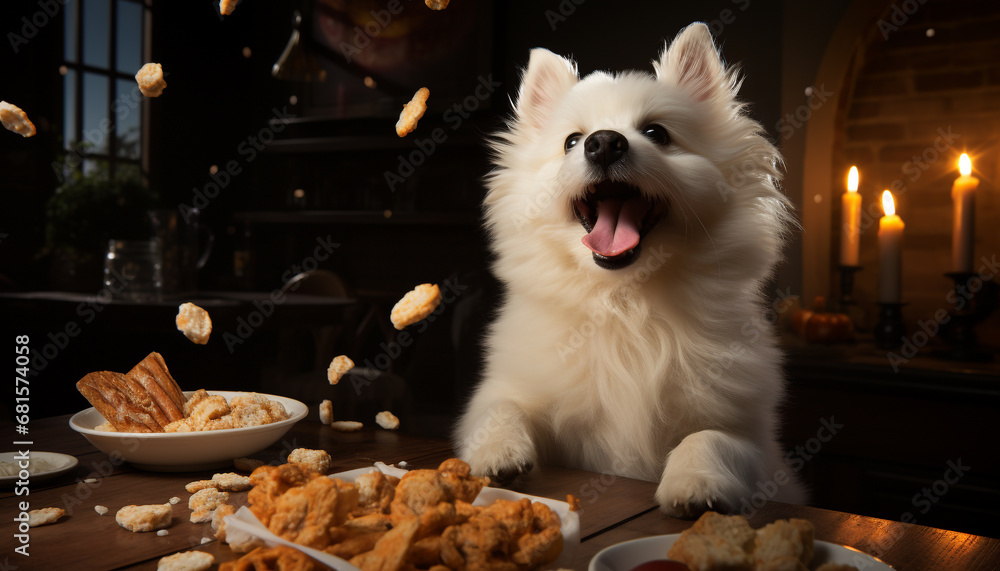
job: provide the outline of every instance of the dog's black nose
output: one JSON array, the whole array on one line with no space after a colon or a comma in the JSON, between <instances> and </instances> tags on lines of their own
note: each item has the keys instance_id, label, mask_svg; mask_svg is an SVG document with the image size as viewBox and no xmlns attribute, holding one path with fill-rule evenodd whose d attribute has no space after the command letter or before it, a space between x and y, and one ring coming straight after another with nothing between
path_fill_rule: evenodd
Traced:
<instances>
[{"instance_id":1,"label":"dog's black nose","mask_svg":"<svg viewBox=\"0 0 1000 571\"><path fill-rule=\"evenodd\" d=\"M599 130L588 136L584 144L584 149L587 159L605 169L623 157L628 149L628 139L623 135L615 131L607 130Z\"/></svg>"}]
</instances>

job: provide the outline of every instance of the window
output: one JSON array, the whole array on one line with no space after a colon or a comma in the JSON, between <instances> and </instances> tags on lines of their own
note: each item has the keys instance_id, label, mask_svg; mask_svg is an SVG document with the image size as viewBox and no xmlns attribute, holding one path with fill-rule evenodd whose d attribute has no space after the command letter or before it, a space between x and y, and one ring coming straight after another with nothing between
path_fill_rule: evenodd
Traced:
<instances>
[{"instance_id":1,"label":"window","mask_svg":"<svg viewBox=\"0 0 1000 571\"><path fill-rule=\"evenodd\" d=\"M151 0L79 0L65 4L63 65L59 68L63 76L63 147L66 153L64 161L53 166L60 181L77 170L87 175L104 174L113 179L122 178L138 181L147 169L146 126L143 98L133 77L149 56L149 30Z\"/></svg>"}]
</instances>

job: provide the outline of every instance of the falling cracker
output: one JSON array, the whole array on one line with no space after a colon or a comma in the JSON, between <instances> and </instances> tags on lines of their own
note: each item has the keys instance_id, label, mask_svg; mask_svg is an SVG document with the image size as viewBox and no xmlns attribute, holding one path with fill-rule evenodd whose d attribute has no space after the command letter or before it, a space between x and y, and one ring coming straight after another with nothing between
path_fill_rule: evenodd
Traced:
<instances>
[{"instance_id":1,"label":"falling cracker","mask_svg":"<svg viewBox=\"0 0 1000 571\"><path fill-rule=\"evenodd\" d=\"M410 102L405 104L395 128L398 136L403 137L415 130L418 121L427 110L426 102L429 96L429 88L423 87L415 93Z\"/></svg>"},{"instance_id":2,"label":"falling cracker","mask_svg":"<svg viewBox=\"0 0 1000 571\"><path fill-rule=\"evenodd\" d=\"M384 411L377 413L375 419L377 424L384 429L389 430L393 430L398 429L400 422L398 418L391 411Z\"/></svg>"},{"instance_id":3,"label":"falling cracker","mask_svg":"<svg viewBox=\"0 0 1000 571\"><path fill-rule=\"evenodd\" d=\"M178 309L178 313L175 320L177 329L183 333L188 339L197 344L205 345L208 341L212 331L212 322L207 311L192 303L188 302L180 305Z\"/></svg>"},{"instance_id":4,"label":"falling cracker","mask_svg":"<svg viewBox=\"0 0 1000 571\"><path fill-rule=\"evenodd\" d=\"M333 422L333 415L332 400L323 400L320 405L319 410L319 416L321 424L329 424Z\"/></svg>"},{"instance_id":5,"label":"falling cracker","mask_svg":"<svg viewBox=\"0 0 1000 571\"><path fill-rule=\"evenodd\" d=\"M433 10L443 10L447 8L449 4L450 0L425 0L425 5L429 8Z\"/></svg>"},{"instance_id":6,"label":"falling cracker","mask_svg":"<svg viewBox=\"0 0 1000 571\"><path fill-rule=\"evenodd\" d=\"M235 10L238 0L220 0L219 6L221 15L230 15Z\"/></svg>"},{"instance_id":7,"label":"falling cracker","mask_svg":"<svg viewBox=\"0 0 1000 571\"><path fill-rule=\"evenodd\" d=\"M25 112L17 106L5 101L0 101L0 123L7 129L24 137L30 137L36 135L36 130L34 125L30 120Z\"/></svg>"},{"instance_id":8,"label":"falling cracker","mask_svg":"<svg viewBox=\"0 0 1000 571\"><path fill-rule=\"evenodd\" d=\"M354 362L351 359L344 355L339 355L332 360L328 369L328 379L331 385L336 385L344 375L355 366Z\"/></svg>"},{"instance_id":9,"label":"falling cracker","mask_svg":"<svg viewBox=\"0 0 1000 571\"><path fill-rule=\"evenodd\" d=\"M155 63L146 63L137 73L135 77L141 93L146 97L156 97L160 96L167 85L165 81L161 64Z\"/></svg>"},{"instance_id":10,"label":"falling cracker","mask_svg":"<svg viewBox=\"0 0 1000 571\"><path fill-rule=\"evenodd\" d=\"M432 314L441 302L441 295L439 287L435 284L421 284L406 294L396 303L391 312L390 317L393 326L398 330L402 330L407 326L420 321Z\"/></svg>"}]
</instances>

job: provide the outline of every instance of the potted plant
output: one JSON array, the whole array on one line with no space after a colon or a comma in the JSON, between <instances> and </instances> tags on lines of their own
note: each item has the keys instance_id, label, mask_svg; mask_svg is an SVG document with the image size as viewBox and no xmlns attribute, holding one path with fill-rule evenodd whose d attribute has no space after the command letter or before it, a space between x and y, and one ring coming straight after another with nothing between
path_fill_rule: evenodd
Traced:
<instances>
[{"instance_id":1,"label":"potted plant","mask_svg":"<svg viewBox=\"0 0 1000 571\"><path fill-rule=\"evenodd\" d=\"M110 177L106 163L99 162L97 167L85 172L74 170L61 184L47 203L45 237L47 254L51 257L50 282L52 289L72 291L95 292L100 288L104 254L110 239L146 239L151 235L147 212L155 205L156 195L135 176L118 175Z\"/></svg>"}]
</instances>

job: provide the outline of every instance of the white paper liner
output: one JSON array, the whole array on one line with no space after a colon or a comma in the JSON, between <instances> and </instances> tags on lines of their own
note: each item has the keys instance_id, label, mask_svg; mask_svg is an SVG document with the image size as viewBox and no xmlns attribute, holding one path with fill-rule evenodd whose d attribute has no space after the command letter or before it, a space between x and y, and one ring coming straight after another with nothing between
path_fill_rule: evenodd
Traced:
<instances>
[{"instance_id":1,"label":"white paper liner","mask_svg":"<svg viewBox=\"0 0 1000 571\"><path fill-rule=\"evenodd\" d=\"M272 546L280 544L297 549L324 564L339 571L362 571L345 560L319 550L302 546L281 538L269 531L254 515L247 507L243 506L233 515L225 516L227 539L234 543L241 543L249 540L250 536L261 538L267 545ZM525 498L545 504L560 517L563 540L563 549L558 559L550 564L551 568L568 567L580 542L580 526L579 515L571 510L567 502L523 494L504 489L484 487L472 504L478 506L487 506L499 499L516 501ZM329 476L343 481L352 482L359 476L377 469L388 475L401 477L408 471L378 461L373 468L363 468L335 474Z\"/></svg>"}]
</instances>

